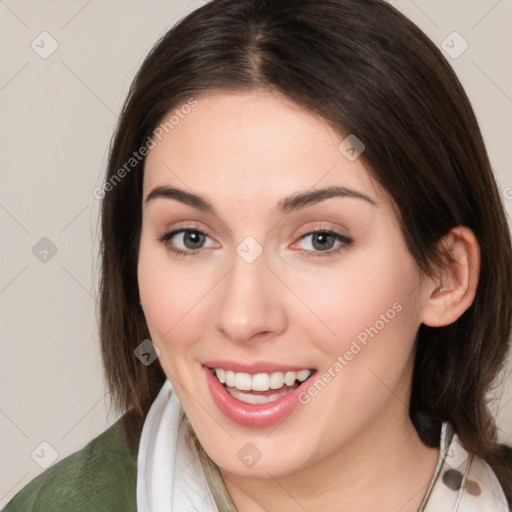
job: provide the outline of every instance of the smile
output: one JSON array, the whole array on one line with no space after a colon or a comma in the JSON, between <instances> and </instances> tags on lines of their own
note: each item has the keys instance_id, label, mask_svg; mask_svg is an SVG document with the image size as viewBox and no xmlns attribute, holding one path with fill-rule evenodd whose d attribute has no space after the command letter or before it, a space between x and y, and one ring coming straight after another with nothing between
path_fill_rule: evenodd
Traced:
<instances>
[{"instance_id":1,"label":"smile","mask_svg":"<svg viewBox=\"0 0 512 512\"><path fill-rule=\"evenodd\" d=\"M259 427L270 426L283 420L292 412L299 403L298 398L299 390L309 385L308 380L316 373L316 369L296 369L284 371L270 371L266 372L259 370L236 371L225 367L230 365L223 365L219 364L215 366L204 366L208 386L213 399L219 409L227 418L243 426Z\"/></svg>"},{"instance_id":2,"label":"smile","mask_svg":"<svg viewBox=\"0 0 512 512\"><path fill-rule=\"evenodd\" d=\"M221 383L225 383L229 387L234 387L240 390L266 391L269 389L279 389L285 385L292 386L296 380L303 382L311 375L312 370L307 369L298 371L263 373L259 373L252 375L248 373L230 371L219 368L214 368L213 371Z\"/></svg>"}]
</instances>

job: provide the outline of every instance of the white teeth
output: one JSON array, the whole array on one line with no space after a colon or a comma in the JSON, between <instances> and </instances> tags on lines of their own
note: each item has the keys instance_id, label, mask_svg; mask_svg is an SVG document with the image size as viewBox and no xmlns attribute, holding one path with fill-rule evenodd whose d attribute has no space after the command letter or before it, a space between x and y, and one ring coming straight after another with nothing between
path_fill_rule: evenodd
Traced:
<instances>
[{"instance_id":1,"label":"white teeth","mask_svg":"<svg viewBox=\"0 0 512 512\"><path fill-rule=\"evenodd\" d=\"M225 383L226 381L226 374L225 370L218 368L220 369L216 369L216 374L218 378L221 383Z\"/></svg>"},{"instance_id":2,"label":"white teeth","mask_svg":"<svg viewBox=\"0 0 512 512\"><path fill-rule=\"evenodd\" d=\"M251 390L252 382L251 375L247 373L237 373L239 372L235 373L236 380L235 381L235 387L240 390L244 390L246 391Z\"/></svg>"},{"instance_id":3,"label":"white teeth","mask_svg":"<svg viewBox=\"0 0 512 512\"><path fill-rule=\"evenodd\" d=\"M300 382L304 382L311 374L311 371L309 370L302 370L298 372L297 373L297 378Z\"/></svg>"},{"instance_id":4,"label":"white teeth","mask_svg":"<svg viewBox=\"0 0 512 512\"><path fill-rule=\"evenodd\" d=\"M285 384L289 386L293 385L294 381L295 382L297 375L297 373L295 372L287 372L285 375L284 380Z\"/></svg>"},{"instance_id":5,"label":"white teeth","mask_svg":"<svg viewBox=\"0 0 512 512\"><path fill-rule=\"evenodd\" d=\"M256 374L252 376L252 387L251 385L252 390L259 391L267 391L269 388L270 381L270 377L269 375L264 373L259 373L261 374Z\"/></svg>"},{"instance_id":6,"label":"white teeth","mask_svg":"<svg viewBox=\"0 0 512 512\"><path fill-rule=\"evenodd\" d=\"M226 384L227 386L231 387L235 387L236 378L234 372L229 370L225 372Z\"/></svg>"},{"instance_id":7,"label":"white teeth","mask_svg":"<svg viewBox=\"0 0 512 512\"><path fill-rule=\"evenodd\" d=\"M235 388L242 391L267 391L270 389L281 389L284 385L291 386L297 381L303 382L312 374L311 370L305 369L297 372L293 371L288 372L260 373L252 375L241 372L235 372L218 368L215 373L220 382L231 388Z\"/></svg>"},{"instance_id":8,"label":"white teeth","mask_svg":"<svg viewBox=\"0 0 512 512\"><path fill-rule=\"evenodd\" d=\"M270 383L269 385L270 389L277 389L281 388L284 384L284 374L281 372L275 372L270 375Z\"/></svg>"}]
</instances>

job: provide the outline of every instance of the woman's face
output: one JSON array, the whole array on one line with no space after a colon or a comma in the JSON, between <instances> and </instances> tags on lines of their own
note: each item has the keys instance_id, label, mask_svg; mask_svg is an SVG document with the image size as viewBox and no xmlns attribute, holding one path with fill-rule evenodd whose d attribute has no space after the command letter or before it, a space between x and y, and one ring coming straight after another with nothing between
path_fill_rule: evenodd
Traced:
<instances>
[{"instance_id":1,"label":"woman's face","mask_svg":"<svg viewBox=\"0 0 512 512\"><path fill-rule=\"evenodd\" d=\"M414 342L427 294L426 283L407 249L388 198L370 176L356 152L362 147L338 146L343 139L322 120L279 96L263 92L202 94L193 108L186 108L171 129L163 130L147 157L143 189L143 220L138 267L139 292L153 343L160 349L159 362L174 388L203 447L220 467L235 474L262 477L290 474L366 443L381 441L386 432L407 425Z\"/></svg>"}]
</instances>

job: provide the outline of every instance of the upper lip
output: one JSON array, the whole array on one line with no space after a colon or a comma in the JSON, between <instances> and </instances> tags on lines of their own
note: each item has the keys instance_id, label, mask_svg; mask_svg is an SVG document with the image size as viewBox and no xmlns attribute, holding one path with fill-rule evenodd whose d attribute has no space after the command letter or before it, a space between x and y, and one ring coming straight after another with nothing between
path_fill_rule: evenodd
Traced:
<instances>
[{"instance_id":1,"label":"upper lip","mask_svg":"<svg viewBox=\"0 0 512 512\"><path fill-rule=\"evenodd\" d=\"M250 374L265 373L298 371L307 369L312 370L314 369L310 366L306 365L285 365L268 361L240 362L223 360L213 360L201 363L205 366L211 368L219 368L236 372L241 372Z\"/></svg>"}]
</instances>

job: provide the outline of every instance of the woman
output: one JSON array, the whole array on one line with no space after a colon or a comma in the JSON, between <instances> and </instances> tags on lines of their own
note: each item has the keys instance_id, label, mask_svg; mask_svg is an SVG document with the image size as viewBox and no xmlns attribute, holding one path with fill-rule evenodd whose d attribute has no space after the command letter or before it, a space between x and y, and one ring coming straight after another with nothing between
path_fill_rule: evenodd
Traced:
<instances>
[{"instance_id":1,"label":"woman","mask_svg":"<svg viewBox=\"0 0 512 512\"><path fill-rule=\"evenodd\" d=\"M512 502L512 450L496 442L496 427L485 398L506 356L512 316L512 249L505 214L473 111L455 74L430 39L395 9L378 0L214 0L189 15L163 37L145 60L129 92L112 145L102 204L101 340L107 378L122 419L88 445L36 478L10 502L5 510L259 511L263 510L506 511Z\"/></svg>"}]
</instances>

